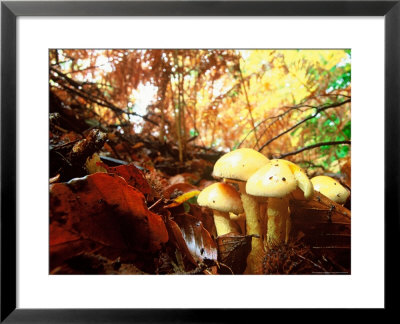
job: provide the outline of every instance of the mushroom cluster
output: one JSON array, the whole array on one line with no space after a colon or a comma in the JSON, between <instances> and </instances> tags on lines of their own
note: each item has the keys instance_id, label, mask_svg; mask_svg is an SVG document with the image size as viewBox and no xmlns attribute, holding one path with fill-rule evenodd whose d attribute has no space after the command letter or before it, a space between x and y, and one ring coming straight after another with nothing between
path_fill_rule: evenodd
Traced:
<instances>
[{"instance_id":1,"label":"mushroom cluster","mask_svg":"<svg viewBox=\"0 0 400 324\"><path fill-rule=\"evenodd\" d=\"M257 151L247 148L244 148L235 150L224 155L215 163L213 173L214 178L221 178L228 182L233 182L238 184L241 199L246 217L246 235L254 235L252 242L252 248L247 260L247 267L246 272L253 273L258 266L258 258L262 255L264 250L262 237L261 222L260 207L257 199L246 192L246 182L256 171L267 163L270 160Z\"/></svg>"},{"instance_id":2,"label":"mushroom cluster","mask_svg":"<svg viewBox=\"0 0 400 324\"><path fill-rule=\"evenodd\" d=\"M269 247L287 242L291 224L290 220L289 199L296 197L301 193L301 199L310 199L314 193L313 185L303 170L294 163L284 160L270 160L259 152L248 148L240 148L224 155L214 164L213 177L220 179L224 182L214 184L204 189L198 197L198 205L210 207L214 212L214 220L218 236L232 232L252 235L252 247L247 259L247 267L245 273L251 274L256 273L260 268L260 259ZM236 221L244 211L245 217L245 232L241 231L239 225ZM237 183L238 191L229 183ZM261 225L267 223L266 228Z\"/></svg>"},{"instance_id":3,"label":"mushroom cluster","mask_svg":"<svg viewBox=\"0 0 400 324\"><path fill-rule=\"evenodd\" d=\"M268 197L268 204L267 215L268 223L266 240L267 246L275 246L287 241L289 236L291 223L290 218L289 202L290 194L298 188L302 191L305 199L310 199L313 194L313 186L306 174L300 167L289 161L276 159L270 161L264 166L255 172L248 180L246 186L247 193L254 196L264 197Z\"/></svg>"}]
</instances>

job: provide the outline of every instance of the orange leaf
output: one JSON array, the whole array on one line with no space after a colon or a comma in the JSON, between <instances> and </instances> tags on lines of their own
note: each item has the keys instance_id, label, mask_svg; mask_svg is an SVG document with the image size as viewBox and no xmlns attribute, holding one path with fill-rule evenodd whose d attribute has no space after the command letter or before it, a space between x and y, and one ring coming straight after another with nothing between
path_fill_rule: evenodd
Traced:
<instances>
[{"instance_id":1,"label":"orange leaf","mask_svg":"<svg viewBox=\"0 0 400 324\"><path fill-rule=\"evenodd\" d=\"M142 172L136 167L132 164L127 165L123 165L115 167L106 167L108 173L113 173L118 175L125 179L125 180L130 186L134 187L140 191L144 194L151 195L152 193L152 189L148 183Z\"/></svg>"},{"instance_id":2,"label":"orange leaf","mask_svg":"<svg viewBox=\"0 0 400 324\"><path fill-rule=\"evenodd\" d=\"M186 183L177 183L167 187L164 191L164 197L167 198L171 198L171 195L175 192L187 193L188 192L198 190L196 187L190 184Z\"/></svg>"},{"instance_id":3,"label":"orange leaf","mask_svg":"<svg viewBox=\"0 0 400 324\"><path fill-rule=\"evenodd\" d=\"M72 230L82 237L107 246L144 252L155 252L161 248L161 244L168 241L168 234L161 216L151 212L147 208L143 194L134 188L128 185L124 179L116 175L103 173L96 173L82 178L74 179L67 183L57 183L50 186L50 221L62 224L66 230ZM51 242L57 238L50 237Z\"/></svg>"}]
</instances>

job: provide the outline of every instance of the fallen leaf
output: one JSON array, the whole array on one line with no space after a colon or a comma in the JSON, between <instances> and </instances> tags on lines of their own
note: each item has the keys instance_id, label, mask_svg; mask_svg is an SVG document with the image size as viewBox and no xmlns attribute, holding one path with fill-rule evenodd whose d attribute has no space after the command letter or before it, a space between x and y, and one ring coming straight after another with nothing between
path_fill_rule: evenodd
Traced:
<instances>
[{"instance_id":1,"label":"fallen leaf","mask_svg":"<svg viewBox=\"0 0 400 324\"><path fill-rule=\"evenodd\" d=\"M189 213L198 220L201 221L206 230L210 233L212 237L216 238L217 236L214 220L213 213L211 209L207 207L200 206L196 204L190 204L189 203L190 209Z\"/></svg>"},{"instance_id":2,"label":"fallen leaf","mask_svg":"<svg viewBox=\"0 0 400 324\"><path fill-rule=\"evenodd\" d=\"M188 214L179 214L167 220L168 227L174 238L174 242L177 248L181 250L184 255L195 265L206 260L210 260L217 261L217 246L209 233L203 226L201 221Z\"/></svg>"},{"instance_id":3,"label":"fallen leaf","mask_svg":"<svg viewBox=\"0 0 400 324\"><path fill-rule=\"evenodd\" d=\"M350 224L351 220L351 211L339 204L331 200L322 194L318 192L314 192L314 196L309 200L290 200L290 206L292 217L292 221L300 223L337 223Z\"/></svg>"},{"instance_id":4,"label":"fallen leaf","mask_svg":"<svg viewBox=\"0 0 400 324\"><path fill-rule=\"evenodd\" d=\"M249 254L251 250L252 235L241 235L233 233L229 233L224 235L218 236L217 240L218 250L218 261L223 264L220 268L221 273L231 274L232 272L235 274L241 274L245 271L247 263L246 261ZM230 268L226 269L226 266Z\"/></svg>"},{"instance_id":5,"label":"fallen leaf","mask_svg":"<svg viewBox=\"0 0 400 324\"><path fill-rule=\"evenodd\" d=\"M165 208L171 208L176 207L193 198L194 197L198 196L200 193L200 191L198 190L194 190L181 195L179 197L175 198L173 203L170 204L165 206Z\"/></svg>"},{"instance_id":6,"label":"fallen leaf","mask_svg":"<svg viewBox=\"0 0 400 324\"><path fill-rule=\"evenodd\" d=\"M199 175L192 173L181 173L183 174L178 174L174 176L172 176L169 180L170 185L172 185L180 183L188 183L192 184L195 183L200 180L200 179Z\"/></svg>"},{"instance_id":7,"label":"fallen leaf","mask_svg":"<svg viewBox=\"0 0 400 324\"><path fill-rule=\"evenodd\" d=\"M199 182L198 186L199 190L202 190L216 182L217 181L211 180L203 179Z\"/></svg>"},{"instance_id":8,"label":"fallen leaf","mask_svg":"<svg viewBox=\"0 0 400 324\"><path fill-rule=\"evenodd\" d=\"M165 187L163 194L165 198L169 198L172 199L182 194L193 191L197 191L199 189L198 188L190 184L186 183L179 183L168 186L166 189ZM174 196L177 192L177 196L174 197Z\"/></svg>"},{"instance_id":9,"label":"fallen leaf","mask_svg":"<svg viewBox=\"0 0 400 324\"><path fill-rule=\"evenodd\" d=\"M95 253L87 252L83 252L85 253L80 253L69 258L62 265L55 268L51 271L51 274L145 274L145 273L132 264L125 264L120 262L119 258L113 261L103 256L99 255Z\"/></svg>"},{"instance_id":10,"label":"fallen leaf","mask_svg":"<svg viewBox=\"0 0 400 324\"><path fill-rule=\"evenodd\" d=\"M314 197L310 200L294 200L290 202L291 216L294 232L302 232L304 235L301 240L311 248L311 250L322 258L329 258L331 262L336 262L338 267L342 266L345 272L349 272L351 259L351 211L339 204L331 200L319 192L314 192Z\"/></svg>"},{"instance_id":11,"label":"fallen leaf","mask_svg":"<svg viewBox=\"0 0 400 324\"><path fill-rule=\"evenodd\" d=\"M137 189L143 193L143 194L150 195L152 194L152 189L148 183L142 171L132 164L127 165L122 165L115 167L106 167L108 173L112 173L120 176L125 179L126 182L131 186Z\"/></svg>"},{"instance_id":12,"label":"fallen leaf","mask_svg":"<svg viewBox=\"0 0 400 324\"><path fill-rule=\"evenodd\" d=\"M113 174L97 173L82 178L74 179L67 183L57 183L50 186L50 222L57 222L62 225L68 230L78 233L82 238L91 240L106 246L144 252L154 252L160 249L162 244L168 241L168 234L164 222L160 216L148 210L142 193L127 184L123 178Z\"/></svg>"},{"instance_id":13,"label":"fallen leaf","mask_svg":"<svg viewBox=\"0 0 400 324\"><path fill-rule=\"evenodd\" d=\"M144 143L143 142L139 142L131 146L132 151L133 150L138 149L144 146Z\"/></svg>"},{"instance_id":14,"label":"fallen leaf","mask_svg":"<svg viewBox=\"0 0 400 324\"><path fill-rule=\"evenodd\" d=\"M88 240L82 239L82 237L76 233L70 230L68 230L61 224L57 222L51 222L50 225L50 242L49 246L50 258L49 257L50 265L50 271L52 271L56 268L63 264L65 260L70 258L84 251L88 252L100 247L97 244Z\"/></svg>"}]
</instances>

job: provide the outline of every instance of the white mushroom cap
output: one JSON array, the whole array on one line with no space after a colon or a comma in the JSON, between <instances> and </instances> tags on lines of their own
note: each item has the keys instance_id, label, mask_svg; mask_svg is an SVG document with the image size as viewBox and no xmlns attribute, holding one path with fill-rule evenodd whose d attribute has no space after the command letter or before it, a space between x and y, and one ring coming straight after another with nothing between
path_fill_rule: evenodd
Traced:
<instances>
[{"instance_id":1,"label":"white mushroom cap","mask_svg":"<svg viewBox=\"0 0 400 324\"><path fill-rule=\"evenodd\" d=\"M213 175L214 177L231 179L243 181L247 181L250 176L270 160L262 154L255 150L247 148L242 148L230 152L224 155L219 159L217 161L214 166Z\"/></svg>"},{"instance_id":2,"label":"white mushroom cap","mask_svg":"<svg viewBox=\"0 0 400 324\"><path fill-rule=\"evenodd\" d=\"M217 211L226 212L232 212L236 214L243 213L243 208L240 196L239 194L232 185L225 183L215 183L202 190L198 197L197 202L200 206L205 206Z\"/></svg>"},{"instance_id":3,"label":"white mushroom cap","mask_svg":"<svg viewBox=\"0 0 400 324\"><path fill-rule=\"evenodd\" d=\"M246 187L246 192L251 195L256 196L279 198L284 197L297 188L297 182L288 164L283 160L275 159L277 160L271 160L264 166L257 171L247 180Z\"/></svg>"},{"instance_id":4,"label":"white mushroom cap","mask_svg":"<svg viewBox=\"0 0 400 324\"><path fill-rule=\"evenodd\" d=\"M333 201L341 204L345 203L350 194L350 192L336 180L328 176L317 176L311 179L311 181L315 190L321 193Z\"/></svg>"}]
</instances>

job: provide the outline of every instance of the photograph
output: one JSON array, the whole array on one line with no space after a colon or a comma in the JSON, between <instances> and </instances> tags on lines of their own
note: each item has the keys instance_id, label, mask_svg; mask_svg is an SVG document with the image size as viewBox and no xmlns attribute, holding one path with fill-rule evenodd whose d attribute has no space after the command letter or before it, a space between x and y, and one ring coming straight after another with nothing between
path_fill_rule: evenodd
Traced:
<instances>
[{"instance_id":1,"label":"photograph","mask_svg":"<svg viewBox=\"0 0 400 324\"><path fill-rule=\"evenodd\" d=\"M49 271L50 275L314 275L351 275L351 49L245 48L50 48L48 53L49 121Z\"/></svg>"}]
</instances>

